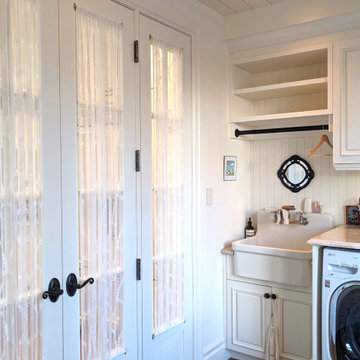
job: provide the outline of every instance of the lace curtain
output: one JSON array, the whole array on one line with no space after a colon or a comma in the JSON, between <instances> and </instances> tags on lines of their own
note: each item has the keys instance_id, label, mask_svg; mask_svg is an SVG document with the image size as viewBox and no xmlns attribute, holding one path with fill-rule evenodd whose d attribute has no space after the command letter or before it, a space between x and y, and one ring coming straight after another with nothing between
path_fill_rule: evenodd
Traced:
<instances>
[{"instance_id":1,"label":"lace curtain","mask_svg":"<svg viewBox=\"0 0 360 360\"><path fill-rule=\"evenodd\" d=\"M41 192L40 163L40 130L39 95L39 5L37 0L0 0L0 7L0 212L0 359L38 360L42 358L41 325L41 237L40 214Z\"/></svg>"},{"instance_id":2,"label":"lace curtain","mask_svg":"<svg viewBox=\"0 0 360 360\"><path fill-rule=\"evenodd\" d=\"M183 148L183 106L182 97L183 89L182 84L183 50L176 48L152 38L151 55L152 121L152 175L153 197L153 270L154 274L153 293L154 300L153 319L153 330L155 335L160 333L184 320L183 300L184 254L184 219Z\"/></svg>"},{"instance_id":3,"label":"lace curtain","mask_svg":"<svg viewBox=\"0 0 360 360\"><path fill-rule=\"evenodd\" d=\"M114 357L124 350L123 318L123 302L124 298L123 271L123 149L122 100L122 26L98 17L78 7L76 11L77 91L78 180L79 206L79 229L80 275L82 281L93 276L96 282L82 289L80 295L81 359L106 359Z\"/></svg>"}]
</instances>

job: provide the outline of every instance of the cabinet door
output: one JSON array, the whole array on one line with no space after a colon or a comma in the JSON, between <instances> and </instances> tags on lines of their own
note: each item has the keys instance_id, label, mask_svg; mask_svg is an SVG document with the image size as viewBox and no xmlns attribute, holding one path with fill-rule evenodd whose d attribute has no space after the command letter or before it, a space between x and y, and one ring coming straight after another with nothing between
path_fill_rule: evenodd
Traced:
<instances>
[{"instance_id":1,"label":"cabinet door","mask_svg":"<svg viewBox=\"0 0 360 360\"><path fill-rule=\"evenodd\" d=\"M301 359L311 359L312 355L312 294L273 288L272 293L276 295L276 300L273 300L273 308L275 321L279 331L279 349L280 357L286 359L300 360Z\"/></svg>"},{"instance_id":2,"label":"cabinet door","mask_svg":"<svg viewBox=\"0 0 360 360\"><path fill-rule=\"evenodd\" d=\"M265 298L265 294L271 294L271 288L269 287L233 281L227 281L227 314L228 318L227 325L227 347L232 350L254 356L264 358L265 347L266 343L266 333L268 328L271 315L271 298Z\"/></svg>"},{"instance_id":3,"label":"cabinet door","mask_svg":"<svg viewBox=\"0 0 360 360\"><path fill-rule=\"evenodd\" d=\"M341 41L334 43L334 68L333 73L334 77L333 90L333 109L334 113L333 117L334 125L334 167L337 169L350 170L360 170L360 139L359 135L360 131L360 104L358 99L360 88L360 38L356 38L349 40Z\"/></svg>"}]
</instances>

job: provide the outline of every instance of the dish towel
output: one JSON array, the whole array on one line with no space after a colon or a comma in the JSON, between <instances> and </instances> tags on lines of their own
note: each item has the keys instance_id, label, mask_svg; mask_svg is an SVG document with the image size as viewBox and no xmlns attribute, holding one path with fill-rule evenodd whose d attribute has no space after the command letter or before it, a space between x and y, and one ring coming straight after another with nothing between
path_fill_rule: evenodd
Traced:
<instances>
[{"instance_id":1,"label":"dish towel","mask_svg":"<svg viewBox=\"0 0 360 360\"><path fill-rule=\"evenodd\" d=\"M289 223L289 212L286 210L285 209L281 209L282 213L283 224L288 225Z\"/></svg>"},{"instance_id":2,"label":"dish towel","mask_svg":"<svg viewBox=\"0 0 360 360\"><path fill-rule=\"evenodd\" d=\"M274 325L274 314L272 313L271 317L271 321L267 334L267 338L265 358L267 360L279 360L279 332L278 327Z\"/></svg>"}]
</instances>

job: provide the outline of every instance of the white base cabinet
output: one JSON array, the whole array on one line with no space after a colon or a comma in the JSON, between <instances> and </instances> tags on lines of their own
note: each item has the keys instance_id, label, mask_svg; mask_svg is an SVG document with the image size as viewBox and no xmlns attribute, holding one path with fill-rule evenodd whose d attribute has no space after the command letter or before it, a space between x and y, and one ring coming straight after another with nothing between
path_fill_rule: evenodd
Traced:
<instances>
[{"instance_id":1,"label":"white base cabinet","mask_svg":"<svg viewBox=\"0 0 360 360\"><path fill-rule=\"evenodd\" d=\"M267 330L270 324L271 312L271 299L266 299L264 295L271 293L271 287L256 285L234 281L227 281L227 308L228 312L227 331L227 347L232 350L248 354L249 355L260 357L265 353L266 337Z\"/></svg>"},{"instance_id":2,"label":"white base cabinet","mask_svg":"<svg viewBox=\"0 0 360 360\"><path fill-rule=\"evenodd\" d=\"M279 330L279 349L280 357L284 359L294 359L292 360L308 359L312 359L312 294L296 291L291 291L277 288L273 288L272 293L276 295L276 299L272 303L273 307L275 323Z\"/></svg>"},{"instance_id":3,"label":"white base cabinet","mask_svg":"<svg viewBox=\"0 0 360 360\"><path fill-rule=\"evenodd\" d=\"M281 359L301 360L306 359L311 359L312 349L312 297L311 293L282 289L264 285L252 284L240 281L227 280L227 348L237 352L264 359L266 354L266 346L269 327L273 324L277 327L279 335L278 349Z\"/></svg>"},{"instance_id":4,"label":"white base cabinet","mask_svg":"<svg viewBox=\"0 0 360 360\"><path fill-rule=\"evenodd\" d=\"M334 42L333 94L333 106L334 154L333 159L335 168L341 170L360 170L360 103L359 99L360 85L360 38Z\"/></svg>"}]
</instances>

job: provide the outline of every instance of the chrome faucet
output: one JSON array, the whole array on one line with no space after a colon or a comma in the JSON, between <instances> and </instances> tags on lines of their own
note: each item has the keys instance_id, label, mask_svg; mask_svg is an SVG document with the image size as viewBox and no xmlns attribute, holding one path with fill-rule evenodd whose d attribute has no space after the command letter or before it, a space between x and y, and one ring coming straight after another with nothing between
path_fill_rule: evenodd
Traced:
<instances>
[{"instance_id":1,"label":"chrome faucet","mask_svg":"<svg viewBox=\"0 0 360 360\"><path fill-rule=\"evenodd\" d=\"M274 222L275 224L279 224L281 223L282 215L282 211L283 210L279 209L275 211L272 211L272 212L274 215Z\"/></svg>"},{"instance_id":2,"label":"chrome faucet","mask_svg":"<svg viewBox=\"0 0 360 360\"><path fill-rule=\"evenodd\" d=\"M300 216L299 217L297 220L289 220L289 224L308 225L309 221L308 220L304 215L303 211L299 211L295 213ZM278 209L278 210L273 211L270 213L274 214L274 221L272 221L276 224L281 224L282 222L282 209Z\"/></svg>"},{"instance_id":3,"label":"chrome faucet","mask_svg":"<svg viewBox=\"0 0 360 360\"><path fill-rule=\"evenodd\" d=\"M303 211L299 211L295 213L299 215L299 217L297 221L290 221L291 224L308 225L309 222L307 218L302 214L304 214Z\"/></svg>"}]
</instances>

